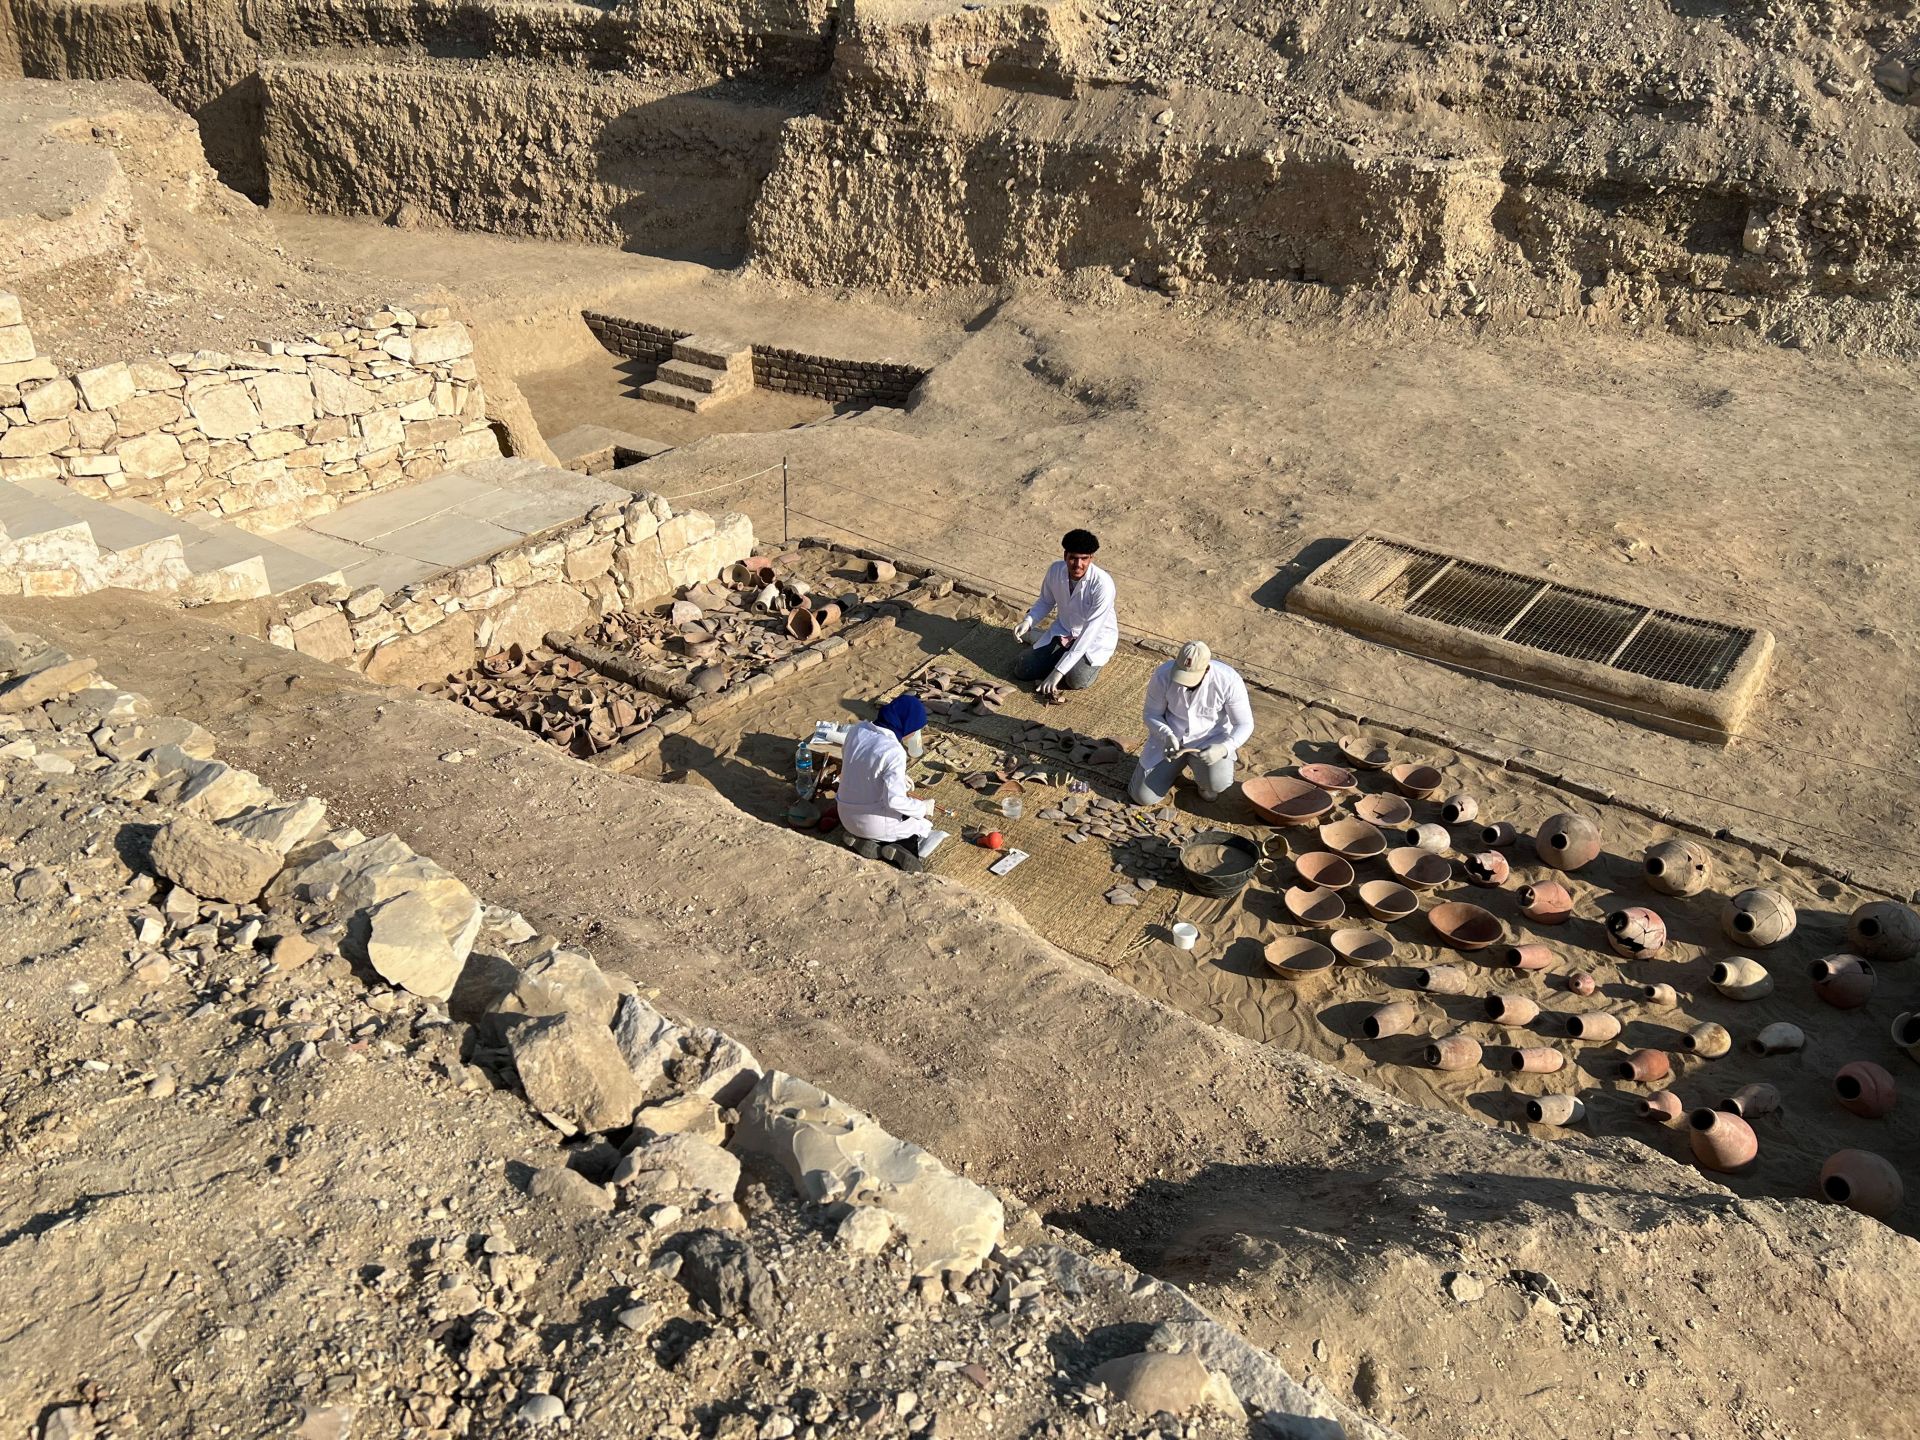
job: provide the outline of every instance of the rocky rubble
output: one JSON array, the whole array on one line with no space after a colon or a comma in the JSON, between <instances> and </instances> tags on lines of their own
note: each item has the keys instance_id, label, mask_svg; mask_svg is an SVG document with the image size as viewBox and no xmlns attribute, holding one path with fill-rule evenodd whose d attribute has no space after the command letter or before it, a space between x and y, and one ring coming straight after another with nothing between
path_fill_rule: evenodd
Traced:
<instances>
[{"instance_id":1,"label":"rocky rubble","mask_svg":"<svg viewBox=\"0 0 1920 1440\"><path fill-rule=\"evenodd\" d=\"M0 1415L35 1438L216 1433L446 1437L528 1431L771 1440L849 1435L1378 1435L1292 1385L1273 1360L1211 1322L1176 1289L1089 1258L1010 1204L813 1086L762 1066L731 1036L672 1020L635 987L496 907L396 838L329 826L319 799L283 797L215 757L205 732L99 680L91 663L0 630L0 880L12 898L0 930L10 1000L0 1046L0 1308L11 1341Z\"/></svg>"}]
</instances>

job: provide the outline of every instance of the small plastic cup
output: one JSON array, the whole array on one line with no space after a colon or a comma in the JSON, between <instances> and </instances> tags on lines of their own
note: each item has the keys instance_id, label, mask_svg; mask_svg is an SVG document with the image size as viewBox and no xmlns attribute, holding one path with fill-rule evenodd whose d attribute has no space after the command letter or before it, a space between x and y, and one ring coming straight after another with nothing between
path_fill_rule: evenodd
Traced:
<instances>
[{"instance_id":1,"label":"small plastic cup","mask_svg":"<svg viewBox=\"0 0 1920 1440\"><path fill-rule=\"evenodd\" d=\"M1171 928L1173 944L1180 950L1190 951L1195 948L1199 933L1197 927L1187 922L1176 922Z\"/></svg>"},{"instance_id":2,"label":"small plastic cup","mask_svg":"<svg viewBox=\"0 0 1920 1440\"><path fill-rule=\"evenodd\" d=\"M1017 796L1008 796L1001 803L1001 814L1008 819L1019 819L1023 814L1023 800Z\"/></svg>"}]
</instances>

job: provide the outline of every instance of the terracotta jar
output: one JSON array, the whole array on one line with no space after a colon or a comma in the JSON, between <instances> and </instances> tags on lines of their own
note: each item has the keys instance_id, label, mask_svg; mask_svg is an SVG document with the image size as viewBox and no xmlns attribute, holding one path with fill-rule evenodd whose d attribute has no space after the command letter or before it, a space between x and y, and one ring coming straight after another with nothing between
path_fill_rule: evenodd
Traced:
<instances>
[{"instance_id":1,"label":"terracotta jar","mask_svg":"<svg viewBox=\"0 0 1920 1440\"><path fill-rule=\"evenodd\" d=\"M1847 933L1849 948L1855 953L1872 960L1887 962L1906 961L1920 953L1920 915L1907 905L1890 900L1865 903L1857 908L1849 919Z\"/></svg>"},{"instance_id":2,"label":"terracotta jar","mask_svg":"<svg viewBox=\"0 0 1920 1440\"><path fill-rule=\"evenodd\" d=\"M1566 988L1572 993L1584 996L1592 995L1597 990L1597 979L1589 972L1579 971L1569 973L1565 979Z\"/></svg>"},{"instance_id":3,"label":"terracotta jar","mask_svg":"<svg viewBox=\"0 0 1920 1440\"><path fill-rule=\"evenodd\" d=\"M1643 1047L1628 1054L1619 1062L1617 1069L1618 1078L1635 1083L1653 1083L1666 1079L1671 1071L1670 1059L1665 1051Z\"/></svg>"},{"instance_id":4,"label":"terracotta jar","mask_svg":"<svg viewBox=\"0 0 1920 1440\"><path fill-rule=\"evenodd\" d=\"M1530 1023L1539 1013L1539 1005L1529 997L1511 992L1497 992L1487 996L1484 1003L1487 1017L1495 1023L1508 1026L1520 1026Z\"/></svg>"},{"instance_id":5,"label":"terracotta jar","mask_svg":"<svg viewBox=\"0 0 1920 1440\"><path fill-rule=\"evenodd\" d=\"M1569 1036L1587 1043L1603 1043L1617 1037L1622 1029L1622 1023L1618 1016L1602 1011L1573 1014L1567 1018L1566 1027Z\"/></svg>"},{"instance_id":6,"label":"terracotta jar","mask_svg":"<svg viewBox=\"0 0 1920 1440\"><path fill-rule=\"evenodd\" d=\"M1792 933L1797 923L1797 915L1792 905L1777 890L1753 888L1739 892L1727 901L1722 911L1722 926L1725 933L1737 943L1766 947L1780 942Z\"/></svg>"},{"instance_id":7,"label":"terracotta jar","mask_svg":"<svg viewBox=\"0 0 1920 1440\"><path fill-rule=\"evenodd\" d=\"M1555 962L1555 956L1550 947L1535 943L1508 947L1504 953L1505 963L1510 967L1521 971L1536 972L1551 969Z\"/></svg>"},{"instance_id":8,"label":"terracotta jar","mask_svg":"<svg viewBox=\"0 0 1920 1440\"><path fill-rule=\"evenodd\" d=\"M1564 871L1576 870L1596 859L1601 849L1601 834L1594 822L1576 814L1564 812L1551 817L1537 830L1535 838L1536 853L1542 862L1553 868Z\"/></svg>"},{"instance_id":9,"label":"terracotta jar","mask_svg":"<svg viewBox=\"0 0 1920 1440\"><path fill-rule=\"evenodd\" d=\"M1759 1153L1757 1137L1748 1122L1736 1115L1708 1108L1693 1110L1688 1116L1689 1140L1696 1161L1702 1168L1722 1172L1736 1171L1751 1163Z\"/></svg>"},{"instance_id":10,"label":"terracotta jar","mask_svg":"<svg viewBox=\"0 0 1920 1440\"><path fill-rule=\"evenodd\" d=\"M1441 965L1419 969L1414 972L1415 984L1422 990L1430 994L1457 995L1468 993L1471 987L1467 973L1459 967L1448 965Z\"/></svg>"},{"instance_id":11,"label":"terracotta jar","mask_svg":"<svg viewBox=\"0 0 1920 1440\"><path fill-rule=\"evenodd\" d=\"M1426 823L1407 828L1404 834L1406 844L1431 853L1442 854L1451 848L1452 841L1450 833L1441 825Z\"/></svg>"},{"instance_id":12,"label":"terracotta jar","mask_svg":"<svg viewBox=\"0 0 1920 1440\"><path fill-rule=\"evenodd\" d=\"M1890 1073L1876 1063L1868 1061L1854 1061L1843 1067L1834 1078L1834 1091L1842 1106L1854 1114L1868 1118L1881 1118L1893 1110L1896 1099L1896 1085Z\"/></svg>"},{"instance_id":13,"label":"terracotta jar","mask_svg":"<svg viewBox=\"0 0 1920 1440\"><path fill-rule=\"evenodd\" d=\"M1823 1165L1819 1179L1820 1193L1825 1199L1883 1219L1898 1209L1903 1200L1904 1188L1900 1173L1882 1156L1863 1150L1843 1150L1832 1155Z\"/></svg>"},{"instance_id":14,"label":"terracotta jar","mask_svg":"<svg viewBox=\"0 0 1920 1440\"><path fill-rule=\"evenodd\" d=\"M1571 893L1557 882L1545 882L1524 887L1519 892L1521 911L1526 917L1542 924L1557 924L1566 922L1572 914L1573 903Z\"/></svg>"},{"instance_id":15,"label":"terracotta jar","mask_svg":"<svg viewBox=\"0 0 1920 1440\"><path fill-rule=\"evenodd\" d=\"M1449 825L1470 823L1479 817L1479 801L1463 793L1450 796L1443 803L1441 809L1442 820Z\"/></svg>"},{"instance_id":16,"label":"terracotta jar","mask_svg":"<svg viewBox=\"0 0 1920 1440\"><path fill-rule=\"evenodd\" d=\"M1679 998L1675 988L1669 983L1653 983L1640 986L1640 996L1650 1009L1661 1010L1670 1010L1677 1006Z\"/></svg>"},{"instance_id":17,"label":"terracotta jar","mask_svg":"<svg viewBox=\"0 0 1920 1440\"><path fill-rule=\"evenodd\" d=\"M1656 957L1667 944L1667 928L1660 916L1652 910L1644 907L1631 907L1609 913L1604 920L1607 942L1614 953L1628 959L1642 959Z\"/></svg>"},{"instance_id":18,"label":"terracotta jar","mask_svg":"<svg viewBox=\"0 0 1920 1440\"><path fill-rule=\"evenodd\" d=\"M1675 837L1649 847L1642 858L1648 885L1664 894L1684 897L1696 894L1705 889L1711 879L1712 861L1710 853L1697 843Z\"/></svg>"},{"instance_id":19,"label":"terracotta jar","mask_svg":"<svg viewBox=\"0 0 1920 1440\"><path fill-rule=\"evenodd\" d=\"M1756 1083L1740 1087L1716 1108L1749 1120L1776 1112L1780 1106L1780 1092L1772 1084Z\"/></svg>"},{"instance_id":20,"label":"terracotta jar","mask_svg":"<svg viewBox=\"0 0 1920 1440\"><path fill-rule=\"evenodd\" d=\"M1496 850L1487 850L1467 856L1460 862L1462 871L1469 883L1485 887L1498 887L1505 884L1510 875L1510 864L1506 857Z\"/></svg>"},{"instance_id":21,"label":"terracotta jar","mask_svg":"<svg viewBox=\"0 0 1920 1440\"><path fill-rule=\"evenodd\" d=\"M1550 1047L1523 1047L1513 1050L1508 1067L1515 1072L1530 1073L1556 1073L1565 1066L1565 1056L1559 1051Z\"/></svg>"},{"instance_id":22,"label":"terracotta jar","mask_svg":"<svg viewBox=\"0 0 1920 1440\"><path fill-rule=\"evenodd\" d=\"M1403 1033L1414 1024L1418 1013L1416 1008L1411 1002L1399 1001L1376 1007L1362 1021L1362 1031L1369 1039L1378 1039Z\"/></svg>"},{"instance_id":23,"label":"terracotta jar","mask_svg":"<svg viewBox=\"0 0 1920 1440\"><path fill-rule=\"evenodd\" d=\"M1578 1097L1568 1094L1551 1094L1530 1099L1526 1106L1527 1116L1530 1123L1554 1126L1567 1126L1581 1123L1585 1116L1585 1106Z\"/></svg>"},{"instance_id":24,"label":"terracotta jar","mask_svg":"<svg viewBox=\"0 0 1920 1440\"><path fill-rule=\"evenodd\" d=\"M1732 999L1747 1001L1760 999L1771 993L1774 987L1773 977L1765 967L1751 957L1735 956L1715 965L1710 973L1710 982L1722 994Z\"/></svg>"},{"instance_id":25,"label":"terracotta jar","mask_svg":"<svg viewBox=\"0 0 1920 1440\"><path fill-rule=\"evenodd\" d=\"M1429 1043L1425 1051L1426 1063L1432 1068L1445 1071L1456 1071L1479 1066L1482 1058L1482 1048L1478 1041L1468 1036L1456 1034L1437 1039Z\"/></svg>"},{"instance_id":26,"label":"terracotta jar","mask_svg":"<svg viewBox=\"0 0 1920 1440\"><path fill-rule=\"evenodd\" d=\"M1852 955L1838 954L1813 962L1808 969L1816 995L1828 1004L1841 1009L1858 1008L1867 1003L1874 991L1877 977L1873 967L1869 962Z\"/></svg>"},{"instance_id":27,"label":"terracotta jar","mask_svg":"<svg viewBox=\"0 0 1920 1440\"><path fill-rule=\"evenodd\" d=\"M1915 1060L1920 1060L1920 1012L1904 1012L1897 1016L1891 1028L1893 1042Z\"/></svg>"},{"instance_id":28,"label":"terracotta jar","mask_svg":"<svg viewBox=\"0 0 1920 1440\"><path fill-rule=\"evenodd\" d=\"M1481 843L1491 848L1506 848L1511 846L1517 841L1517 828L1510 822L1502 821L1483 827L1480 833Z\"/></svg>"},{"instance_id":29,"label":"terracotta jar","mask_svg":"<svg viewBox=\"0 0 1920 1440\"><path fill-rule=\"evenodd\" d=\"M1678 1096L1669 1090L1660 1090L1642 1098L1637 1106L1640 1118L1667 1123L1677 1120L1684 1114L1684 1107Z\"/></svg>"},{"instance_id":30,"label":"terracotta jar","mask_svg":"<svg viewBox=\"0 0 1920 1440\"><path fill-rule=\"evenodd\" d=\"M1731 1036L1724 1027L1716 1023L1707 1022L1695 1026L1682 1037L1681 1044L1683 1048L1704 1058L1718 1058L1728 1053L1731 1048Z\"/></svg>"},{"instance_id":31,"label":"terracotta jar","mask_svg":"<svg viewBox=\"0 0 1920 1440\"><path fill-rule=\"evenodd\" d=\"M1797 1026L1787 1022L1775 1022L1764 1027L1747 1042L1748 1052L1758 1055L1774 1055L1796 1052L1805 1045L1804 1032Z\"/></svg>"}]
</instances>

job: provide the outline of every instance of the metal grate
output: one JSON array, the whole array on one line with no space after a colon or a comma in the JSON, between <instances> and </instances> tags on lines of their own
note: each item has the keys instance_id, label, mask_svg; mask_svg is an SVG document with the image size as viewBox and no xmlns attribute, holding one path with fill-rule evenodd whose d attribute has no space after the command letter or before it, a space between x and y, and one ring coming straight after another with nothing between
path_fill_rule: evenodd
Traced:
<instances>
[{"instance_id":1,"label":"metal grate","mask_svg":"<svg viewBox=\"0 0 1920 1440\"><path fill-rule=\"evenodd\" d=\"M1315 584L1416 617L1481 633L1534 649L1704 691L1718 690L1726 683L1755 634L1754 630L1674 614L1595 592L1557 584L1377 536L1359 538L1313 579Z\"/></svg>"}]
</instances>

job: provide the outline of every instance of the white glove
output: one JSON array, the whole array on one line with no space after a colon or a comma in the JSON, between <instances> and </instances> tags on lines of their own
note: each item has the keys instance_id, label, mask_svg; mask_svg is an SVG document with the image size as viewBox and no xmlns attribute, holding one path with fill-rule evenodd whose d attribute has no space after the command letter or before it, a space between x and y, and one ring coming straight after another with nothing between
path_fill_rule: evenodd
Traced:
<instances>
[{"instance_id":1,"label":"white glove","mask_svg":"<svg viewBox=\"0 0 1920 1440\"><path fill-rule=\"evenodd\" d=\"M1023 616L1014 629L1013 636L1017 642L1024 642L1031 631L1033 622L1030 616Z\"/></svg>"},{"instance_id":2,"label":"white glove","mask_svg":"<svg viewBox=\"0 0 1920 1440\"><path fill-rule=\"evenodd\" d=\"M1053 672L1040 681L1036 688L1036 692L1041 695L1050 697L1056 694L1060 678L1058 672Z\"/></svg>"},{"instance_id":3,"label":"white glove","mask_svg":"<svg viewBox=\"0 0 1920 1440\"><path fill-rule=\"evenodd\" d=\"M1228 745L1222 743L1205 747L1198 751L1198 758L1203 762L1209 765L1213 765L1225 760L1233 753Z\"/></svg>"}]
</instances>

